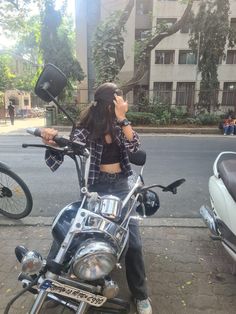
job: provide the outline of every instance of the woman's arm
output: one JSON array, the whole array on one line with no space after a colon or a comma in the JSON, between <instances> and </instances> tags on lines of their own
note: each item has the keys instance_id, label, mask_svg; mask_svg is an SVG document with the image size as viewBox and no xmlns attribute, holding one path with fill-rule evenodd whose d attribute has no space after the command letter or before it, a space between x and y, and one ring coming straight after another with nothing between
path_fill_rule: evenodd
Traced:
<instances>
[{"instance_id":1,"label":"woman's arm","mask_svg":"<svg viewBox=\"0 0 236 314\"><path fill-rule=\"evenodd\" d=\"M137 133L135 132L130 124L122 124L121 122L121 130L123 134L125 146L129 151L133 152L137 151L140 145L140 141ZM124 101L123 97L115 95L115 101L114 99L115 108L115 112L118 123L123 121L126 120L126 113L128 110L128 102Z\"/></svg>"},{"instance_id":2,"label":"woman's arm","mask_svg":"<svg viewBox=\"0 0 236 314\"><path fill-rule=\"evenodd\" d=\"M64 159L63 153L53 151L49 149L45 151L45 161L48 166L52 171L56 171L61 164L63 163ZM54 129L50 128L42 128L41 131L42 140L44 144L55 147L58 146L53 140L53 139L57 134L58 136L58 131ZM84 129L76 129L74 132L73 140L78 140L85 143L88 133L88 131Z\"/></svg>"}]
</instances>

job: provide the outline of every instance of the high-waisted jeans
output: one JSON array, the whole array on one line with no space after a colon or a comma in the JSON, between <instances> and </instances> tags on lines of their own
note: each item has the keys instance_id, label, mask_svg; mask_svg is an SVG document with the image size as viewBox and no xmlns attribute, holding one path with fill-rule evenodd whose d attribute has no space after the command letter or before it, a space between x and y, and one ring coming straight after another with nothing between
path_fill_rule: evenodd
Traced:
<instances>
[{"instance_id":1,"label":"high-waisted jeans","mask_svg":"<svg viewBox=\"0 0 236 314\"><path fill-rule=\"evenodd\" d=\"M129 239L128 248L125 257L126 272L127 282L130 290L134 298L140 300L146 299L148 297L147 292L146 279L145 270L142 252L142 247L141 238L138 225L137 220L131 219L129 225ZM128 192L129 192L128 181L127 177L121 175L118 179L116 178L115 180L107 178L101 175L98 182L90 187L89 190L92 192L97 192L100 196L105 195L111 194L120 198L124 199Z\"/></svg>"}]
</instances>

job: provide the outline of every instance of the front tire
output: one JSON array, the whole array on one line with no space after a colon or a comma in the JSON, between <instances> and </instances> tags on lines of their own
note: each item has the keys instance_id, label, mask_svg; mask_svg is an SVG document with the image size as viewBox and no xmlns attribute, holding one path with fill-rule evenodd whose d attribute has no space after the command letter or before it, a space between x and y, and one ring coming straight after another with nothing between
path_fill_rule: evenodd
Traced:
<instances>
[{"instance_id":1,"label":"front tire","mask_svg":"<svg viewBox=\"0 0 236 314\"><path fill-rule=\"evenodd\" d=\"M27 186L21 178L8 168L0 168L0 213L9 218L16 219L20 219L25 217L30 214L31 210L32 210L33 204L32 196Z\"/></svg>"}]
</instances>

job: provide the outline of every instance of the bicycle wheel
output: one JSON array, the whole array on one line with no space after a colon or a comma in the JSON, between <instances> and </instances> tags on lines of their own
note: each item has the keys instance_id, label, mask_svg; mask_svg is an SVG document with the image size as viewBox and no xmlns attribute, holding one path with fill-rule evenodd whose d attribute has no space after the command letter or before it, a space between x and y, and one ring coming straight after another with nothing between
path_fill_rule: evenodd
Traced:
<instances>
[{"instance_id":1,"label":"bicycle wheel","mask_svg":"<svg viewBox=\"0 0 236 314\"><path fill-rule=\"evenodd\" d=\"M33 202L31 194L27 186L20 177L10 170L5 168L0 168L0 213L7 217L14 219L19 219L23 218L28 215L32 211Z\"/></svg>"}]
</instances>

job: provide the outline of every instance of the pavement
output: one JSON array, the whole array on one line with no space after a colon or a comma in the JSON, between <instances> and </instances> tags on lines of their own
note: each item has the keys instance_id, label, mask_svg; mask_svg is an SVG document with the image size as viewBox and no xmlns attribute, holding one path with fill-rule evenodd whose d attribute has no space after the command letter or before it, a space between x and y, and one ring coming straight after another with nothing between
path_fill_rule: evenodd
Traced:
<instances>
[{"instance_id":1,"label":"pavement","mask_svg":"<svg viewBox=\"0 0 236 314\"><path fill-rule=\"evenodd\" d=\"M148 218L141 221L140 226L143 243L143 248L149 291L153 307L153 314L231 314L236 314L236 276L232 275L233 262L223 248L220 242L212 240L209 236L208 230L200 219L168 218ZM0 236L1 240L0 259L0 313L4 314L4 308L11 298L21 289L21 285L17 281L17 277L20 271L20 266L14 255L14 247L20 244L39 251L45 257L52 239L50 228L53 217L27 217L17 222L0 216ZM33 301L31 294L27 293L18 299L9 314L27 314ZM132 304L126 283L123 269L115 271L114 275L120 287L120 296L125 298ZM22 127L33 126L43 126L31 121L31 125L25 121L21 126L16 123L16 127L0 125L0 134L22 134ZM50 310L43 310L44 314L67 314L72 313L59 306ZM132 305L130 314L136 313Z\"/></svg>"}]
</instances>

